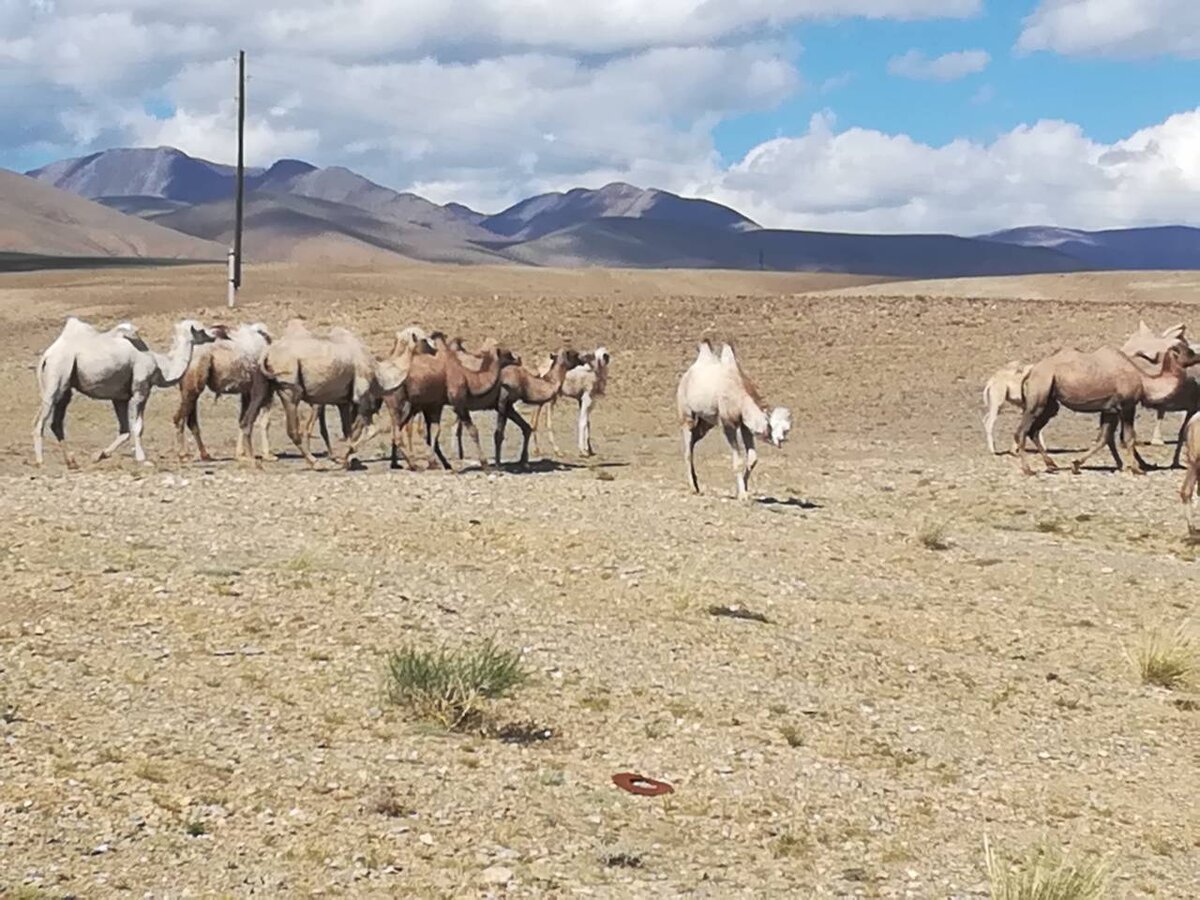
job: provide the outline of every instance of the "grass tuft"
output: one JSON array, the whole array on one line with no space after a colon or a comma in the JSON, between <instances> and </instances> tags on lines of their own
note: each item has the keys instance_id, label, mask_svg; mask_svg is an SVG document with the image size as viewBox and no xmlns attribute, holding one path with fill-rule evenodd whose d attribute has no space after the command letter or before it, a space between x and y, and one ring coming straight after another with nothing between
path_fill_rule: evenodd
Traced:
<instances>
[{"instance_id":1,"label":"grass tuft","mask_svg":"<svg viewBox=\"0 0 1200 900\"><path fill-rule=\"evenodd\" d=\"M917 541L925 548L932 551L945 551L951 549L953 545L949 540L946 533L946 526L942 523L928 522L921 527L917 534Z\"/></svg>"},{"instance_id":2,"label":"grass tuft","mask_svg":"<svg viewBox=\"0 0 1200 900\"><path fill-rule=\"evenodd\" d=\"M418 716L436 721L448 729L460 728L480 719L484 700L502 696L527 678L518 652L499 649L490 640L475 648L455 650L446 649L424 650L408 647L392 653L387 662L387 697L391 703L407 708Z\"/></svg>"},{"instance_id":3,"label":"grass tuft","mask_svg":"<svg viewBox=\"0 0 1200 900\"><path fill-rule=\"evenodd\" d=\"M1110 860L1095 858L1072 858L1048 847L1038 847L1028 852L1020 862L1013 864L997 859L986 837L984 841L985 859L991 900L1103 900L1110 895L1112 872Z\"/></svg>"},{"instance_id":4,"label":"grass tuft","mask_svg":"<svg viewBox=\"0 0 1200 900\"><path fill-rule=\"evenodd\" d=\"M1143 683L1170 689L1176 689L1191 681L1196 672L1197 664L1197 640L1185 624L1171 631L1158 629L1146 635L1139 644L1133 658Z\"/></svg>"}]
</instances>

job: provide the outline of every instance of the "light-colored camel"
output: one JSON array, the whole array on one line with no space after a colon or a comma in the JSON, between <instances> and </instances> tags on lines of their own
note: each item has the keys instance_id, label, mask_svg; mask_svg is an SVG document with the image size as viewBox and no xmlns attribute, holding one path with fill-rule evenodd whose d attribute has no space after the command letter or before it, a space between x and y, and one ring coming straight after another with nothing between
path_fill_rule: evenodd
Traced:
<instances>
[{"instance_id":1,"label":"light-colored camel","mask_svg":"<svg viewBox=\"0 0 1200 900\"><path fill-rule=\"evenodd\" d=\"M501 374L502 387L497 404L497 423L494 437L496 466L501 464L503 439L507 421L512 421L522 432L522 448L519 461L521 465L528 465L530 437L533 430L516 409L517 402L538 408L553 401L559 394L568 372L580 364L580 355L573 350L564 349L553 355L553 363L544 377L533 374L522 365L505 366Z\"/></svg>"},{"instance_id":2,"label":"light-colored camel","mask_svg":"<svg viewBox=\"0 0 1200 900\"><path fill-rule=\"evenodd\" d=\"M591 456L595 453L591 442L590 415L595 402L606 394L611 353L604 347L600 347L595 350L581 355L581 364L569 370L558 395L575 399L579 407L577 426L578 449L582 455ZM541 412L545 410L546 424L555 453L560 452L554 435L552 415L557 402L557 397L536 409L532 425L535 451L540 453L539 437Z\"/></svg>"},{"instance_id":3,"label":"light-colored camel","mask_svg":"<svg viewBox=\"0 0 1200 900\"><path fill-rule=\"evenodd\" d=\"M122 323L104 333L76 317L69 317L58 337L41 356L37 368L41 405L35 421L33 435L35 461L42 466L44 430L48 420L69 468L78 467L66 445L64 427L66 409L75 390L91 398L111 401L119 426L118 437L96 457L97 461L107 458L132 437L136 461L144 463L147 458L141 442L145 406L153 388L174 386L185 374L196 345L209 343L226 334L223 328L206 329L194 320L182 320L174 326L172 347L166 355L150 350L131 323Z\"/></svg>"},{"instance_id":4,"label":"light-colored camel","mask_svg":"<svg viewBox=\"0 0 1200 900\"><path fill-rule=\"evenodd\" d=\"M1107 444L1118 467L1123 464L1115 445L1116 428L1120 425L1121 444L1131 458L1130 470L1136 474L1144 474L1145 464L1137 452L1134 419L1137 407L1143 403L1155 407L1169 401L1187 378L1186 367L1199 363L1200 359L1186 343L1177 343L1161 354L1157 371L1144 372L1124 353L1112 347L1086 352L1071 349L1061 350L1033 365L1023 384L1024 412L1014 437L1022 469L1027 474L1033 474L1024 452L1026 439L1037 435L1062 407L1079 412L1101 414L1101 425L1096 444L1073 463L1073 470L1077 473L1083 463ZM1048 471L1058 468L1042 448L1041 455Z\"/></svg>"},{"instance_id":5,"label":"light-colored camel","mask_svg":"<svg viewBox=\"0 0 1200 900\"><path fill-rule=\"evenodd\" d=\"M318 463L309 448L311 425L302 427L299 416L299 403L306 402L314 408L327 405L337 406L348 405L354 410L354 424L348 440L346 464L351 466L358 443L379 398L398 389L404 380L404 373L391 363L376 360L359 338L344 328L333 328L325 335L316 335L300 322L293 320L281 338L269 346L261 357L249 408L242 422L242 430L247 443L254 422L272 394L278 394L284 410L288 434L312 469Z\"/></svg>"},{"instance_id":6,"label":"light-colored camel","mask_svg":"<svg viewBox=\"0 0 1200 900\"><path fill-rule=\"evenodd\" d=\"M700 490L694 464L694 447L710 429L719 424L731 448L739 501L747 498L749 478L757 461L755 437L763 437L776 447L781 447L791 429L791 412L785 407L770 408L763 401L757 389L741 368L732 347L724 344L718 354L708 340L699 343L697 358L682 376L677 393L677 407L682 429L683 451L690 486L697 494ZM745 460L743 464L738 443L739 433L745 448Z\"/></svg>"},{"instance_id":7,"label":"light-colored camel","mask_svg":"<svg viewBox=\"0 0 1200 900\"><path fill-rule=\"evenodd\" d=\"M202 439L198 418L199 398L208 390L218 398L224 395L238 395L240 399L239 422L246 412L259 359L273 338L264 323L242 324L228 333L228 337L197 348L193 353L187 370L179 383L180 403L174 417L177 434L179 458L183 461L189 459L186 443L185 428L191 431L201 460L207 461L211 459ZM269 413L260 417L260 447L263 458L270 458L268 438ZM245 455L242 432L239 426L235 456L240 459Z\"/></svg>"},{"instance_id":8,"label":"light-colored camel","mask_svg":"<svg viewBox=\"0 0 1200 900\"><path fill-rule=\"evenodd\" d=\"M995 455L994 427L1002 408L1007 405L1022 409L1023 405L1021 390L1022 382L1032 366L1016 361L1011 361L996 371L986 382L983 389L983 399L984 409L983 424L989 452ZM1041 441L1043 437L1039 434L1036 440Z\"/></svg>"},{"instance_id":9,"label":"light-colored camel","mask_svg":"<svg viewBox=\"0 0 1200 900\"><path fill-rule=\"evenodd\" d=\"M449 345L444 334L435 332L430 339L435 351L433 355L420 355L413 358L404 383L400 389L384 396L392 418L392 468L399 468L400 436L402 429L416 415L424 416L427 442L443 467L448 470L452 468L440 447L439 436L442 410L448 405L472 435L484 467L488 463L483 456L477 429L470 417L471 409L494 408L500 388L500 374L503 368L514 363L515 357L506 350L486 351L484 367L476 373L464 368L456 352Z\"/></svg>"}]
</instances>

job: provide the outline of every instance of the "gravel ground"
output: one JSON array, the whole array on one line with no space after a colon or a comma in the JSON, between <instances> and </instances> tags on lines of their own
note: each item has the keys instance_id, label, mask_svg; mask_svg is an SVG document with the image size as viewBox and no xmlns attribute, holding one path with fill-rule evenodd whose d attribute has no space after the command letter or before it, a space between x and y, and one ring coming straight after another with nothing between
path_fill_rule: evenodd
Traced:
<instances>
[{"instance_id":1,"label":"gravel ground","mask_svg":"<svg viewBox=\"0 0 1200 900\"><path fill-rule=\"evenodd\" d=\"M1014 856L1041 840L1114 858L1118 896L1200 897L1200 841L1195 784L1200 754L1196 694L1142 687L1128 656L1147 630L1194 614L1195 550L1184 542L1176 472L1020 477L1012 459L987 457L978 425L979 383L998 364L1070 343L1115 342L1138 323L1187 320L1200 288L1184 286L1152 298L1072 279L1068 301L802 294L828 284L812 277L404 269L374 273L249 269L242 318L278 326L293 312L358 328L381 351L390 332L414 320L479 339L490 334L530 355L572 336L578 348L604 343L615 353L610 394L595 413L598 458L543 461L530 471L388 472L374 446L365 472L307 471L292 455L259 471L230 462L236 402L201 402L207 442L224 459L207 466L173 459L173 390L152 397L145 443L155 465L140 468L127 456L67 474L51 446L44 472L30 466L28 426L36 404L31 364L71 310L102 324L133 317L153 343L183 314L225 321L215 269L21 276L0 281L0 392L13 427L0 436L0 895L41 896L827 896L972 898L986 896L982 840ZM785 451L763 450L751 504L736 504L725 445L715 436L700 444L702 497L686 493L672 408L674 385L703 334L732 338L769 399L792 405L797 426ZM487 709L489 721L549 728L550 740L514 745L475 732L447 734L384 701L385 654L405 644L467 646L488 639L523 652L529 682ZM98 402L76 399L67 428L81 456L110 440L112 414ZM619 792L609 779L624 770L670 781L675 793L649 799ZM1064 415L1046 430L1052 446L1081 447L1095 423ZM711 616L713 604L761 612L766 622ZM941 531L948 549L929 550L920 539ZM559 443L571 445L564 406Z\"/></svg>"}]
</instances>

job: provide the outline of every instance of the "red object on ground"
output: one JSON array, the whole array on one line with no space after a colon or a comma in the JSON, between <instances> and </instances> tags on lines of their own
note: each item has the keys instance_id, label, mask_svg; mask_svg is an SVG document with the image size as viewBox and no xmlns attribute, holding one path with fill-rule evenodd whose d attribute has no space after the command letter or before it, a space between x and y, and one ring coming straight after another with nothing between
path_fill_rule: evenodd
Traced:
<instances>
[{"instance_id":1,"label":"red object on ground","mask_svg":"<svg viewBox=\"0 0 1200 900\"><path fill-rule=\"evenodd\" d=\"M618 787L632 794L644 796L657 796L674 792L674 787L668 783L630 772L623 772L612 776L613 783Z\"/></svg>"}]
</instances>

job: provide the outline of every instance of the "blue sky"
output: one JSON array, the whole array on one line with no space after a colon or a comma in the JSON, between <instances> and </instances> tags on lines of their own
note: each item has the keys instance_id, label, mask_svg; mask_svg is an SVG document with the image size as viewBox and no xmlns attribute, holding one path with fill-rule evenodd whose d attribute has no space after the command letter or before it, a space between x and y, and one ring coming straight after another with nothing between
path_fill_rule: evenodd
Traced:
<instances>
[{"instance_id":1,"label":"blue sky","mask_svg":"<svg viewBox=\"0 0 1200 900\"><path fill-rule=\"evenodd\" d=\"M234 144L233 55L242 46L249 55L248 157L254 166L293 156L321 165L344 165L388 186L493 212L532 193L623 181L728 203L769 226L876 231L980 231L1032 223L1096 228L1174 222L1200 224L1200 89L1200 1L1191 0L702 0L576 0L547 9L543 0L342 0L257 0L250 15L241 0L175 0L171 4L124 0L0 0L0 165L18 170L111 147L169 145L218 162L232 161Z\"/></svg>"}]
</instances>

